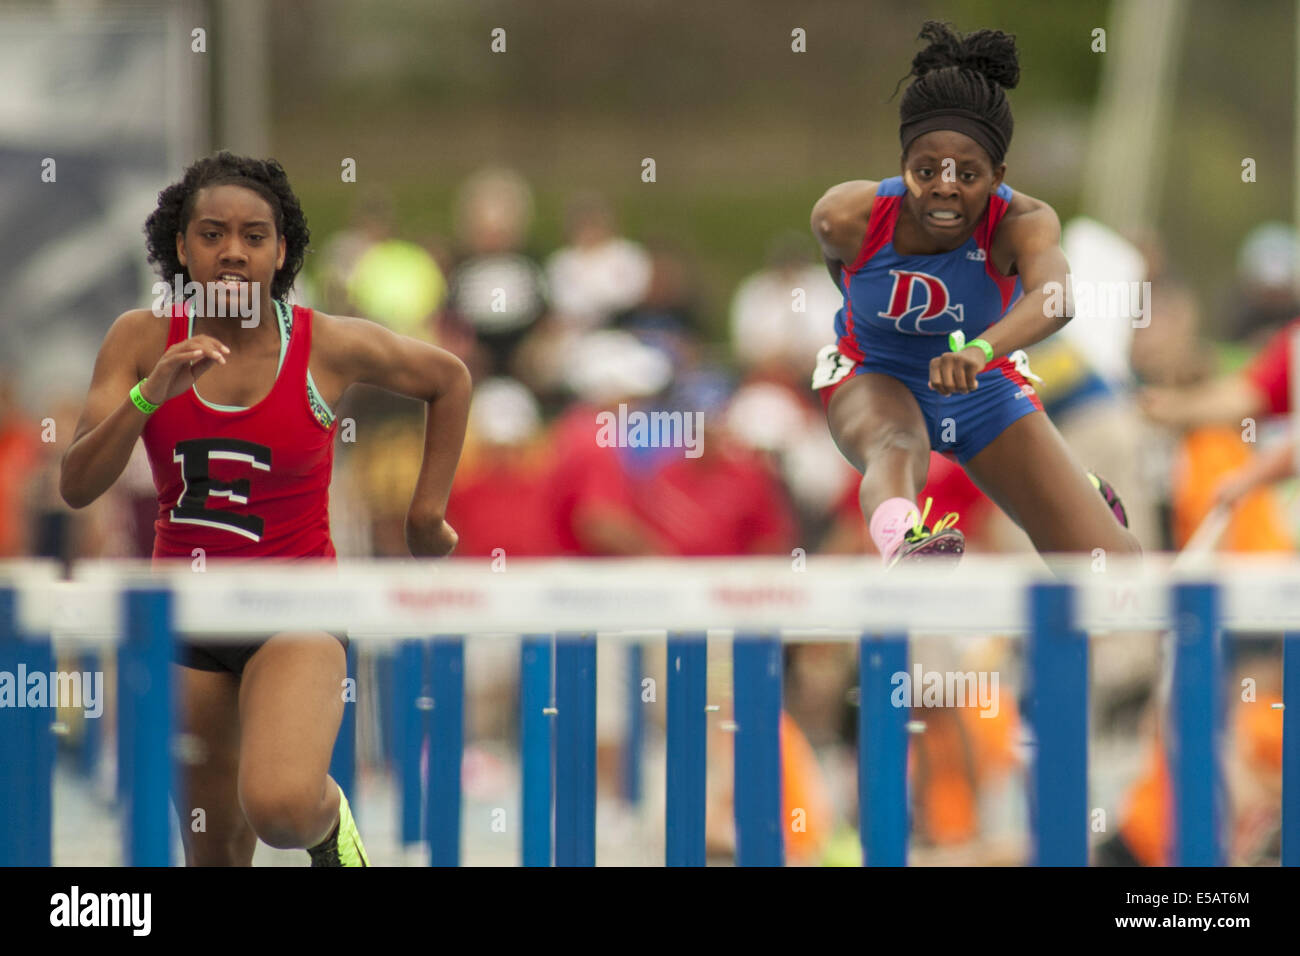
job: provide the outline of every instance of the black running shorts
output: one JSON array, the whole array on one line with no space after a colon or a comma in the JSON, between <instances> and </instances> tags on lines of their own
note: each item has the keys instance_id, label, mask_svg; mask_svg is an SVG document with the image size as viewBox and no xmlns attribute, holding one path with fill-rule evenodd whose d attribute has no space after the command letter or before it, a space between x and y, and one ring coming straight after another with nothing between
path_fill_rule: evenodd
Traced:
<instances>
[{"instance_id":1,"label":"black running shorts","mask_svg":"<svg viewBox=\"0 0 1300 956\"><path fill-rule=\"evenodd\" d=\"M183 666L206 671L225 671L241 675L248 661L270 637L250 641L233 643L178 639L176 644L175 661ZM345 634L328 632L340 642L346 652L349 642Z\"/></svg>"}]
</instances>

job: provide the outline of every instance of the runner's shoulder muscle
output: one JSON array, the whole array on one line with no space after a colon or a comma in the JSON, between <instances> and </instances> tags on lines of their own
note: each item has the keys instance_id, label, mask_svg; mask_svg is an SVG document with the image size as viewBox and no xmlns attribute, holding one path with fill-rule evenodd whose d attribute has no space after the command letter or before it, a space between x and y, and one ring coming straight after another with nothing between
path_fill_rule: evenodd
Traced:
<instances>
[{"instance_id":1,"label":"runner's shoulder muscle","mask_svg":"<svg viewBox=\"0 0 1300 956\"><path fill-rule=\"evenodd\" d=\"M849 263L855 258L865 236L878 183L870 180L858 180L841 183L831 187L815 204L811 217L811 226L826 258Z\"/></svg>"}]
</instances>

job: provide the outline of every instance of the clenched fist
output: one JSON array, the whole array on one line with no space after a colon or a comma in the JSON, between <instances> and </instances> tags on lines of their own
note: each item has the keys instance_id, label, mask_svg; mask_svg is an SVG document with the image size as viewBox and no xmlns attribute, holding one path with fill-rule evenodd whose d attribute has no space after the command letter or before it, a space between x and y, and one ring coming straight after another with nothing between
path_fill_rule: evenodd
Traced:
<instances>
[{"instance_id":1,"label":"clenched fist","mask_svg":"<svg viewBox=\"0 0 1300 956\"><path fill-rule=\"evenodd\" d=\"M408 511L405 523L405 535L408 548L413 557L447 557L453 552L458 542L458 535L442 516L425 513L413 509Z\"/></svg>"},{"instance_id":2,"label":"clenched fist","mask_svg":"<svg viewBox=\"0 0 1300 956\"><path fill-rule=\"evenodd\" d=\"M974 390L978 385L976 376L985 368L987 363L984 351L979 346L968 346L957 352L945 352L931 360L929 372L929 388L945 396L953 394L964 394Z\"/></svg>"}]
</instances>

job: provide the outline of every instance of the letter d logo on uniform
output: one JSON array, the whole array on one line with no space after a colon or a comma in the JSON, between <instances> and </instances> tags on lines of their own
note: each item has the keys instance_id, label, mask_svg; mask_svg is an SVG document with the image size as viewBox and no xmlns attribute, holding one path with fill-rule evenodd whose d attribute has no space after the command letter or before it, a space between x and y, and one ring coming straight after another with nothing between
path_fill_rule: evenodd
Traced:
<instances>
[{"instance_id":1,"label":"letter d logo on uniform","mask_svg":"<svg viewBox=\"0 0 1300 956\"><path fill-rule=\"evenodd\" d=\"M901 270L889 270L894 282L888 310L877 314L881 317L892 320L900 332L911 334L945 334L958 329L964 320L962 304L952 304L948 289L941 278L926 273ZM913 305L914 292L917 288L923 292L920 303Z\"/></svg>"}]
</instances>

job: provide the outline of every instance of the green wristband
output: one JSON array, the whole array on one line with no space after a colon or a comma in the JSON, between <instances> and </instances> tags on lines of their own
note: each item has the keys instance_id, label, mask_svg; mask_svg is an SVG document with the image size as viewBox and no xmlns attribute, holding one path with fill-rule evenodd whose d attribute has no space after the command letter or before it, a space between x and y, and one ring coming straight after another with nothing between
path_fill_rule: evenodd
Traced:
<instances>
[{"instance_id":1,"label":"green wristband","mask_svg":"<svg viewBox=\"0 0 1300 956\"><path fill-rule=\"evenodd\" d=\"M964 333L960 330L950 333L949 338L950 351L957 352L967 347L975 346L982 350L986 358L986 364L992 362L994 358L994 353L990 344L981 337L966 343Z\"/></svg>"},{"instance_id":2,"label":"green wristband","mask_svg":"<svg viewBox=\"0 0 1300 956\"><path fill-rule=\"evenodd\" d=\"M134 405L142 412L146 414L151 414L157 410L160 406L152 403L143 397L140 386L147 380L143 379L133 387L130 392L130 397Z\"/></svg>"},{"instance_id":3,"label":"green wristband","mask_svg":"<svg viewBox=\"0 0 1300 956\"><path fill-rule=\"evenodd\" d=\"M966 345L969 346L978 346L983 352L986 359L986 363L991 363L994 358L994 352L992 346L986 341L981 338L973 340Z\"/></svg>"}]
</instances>

